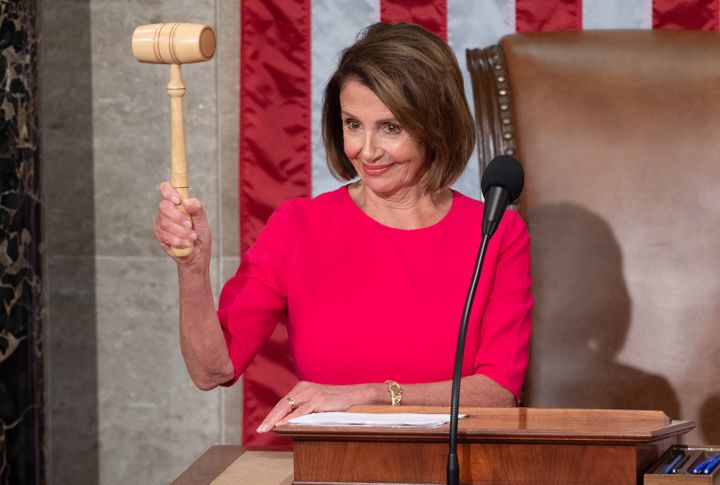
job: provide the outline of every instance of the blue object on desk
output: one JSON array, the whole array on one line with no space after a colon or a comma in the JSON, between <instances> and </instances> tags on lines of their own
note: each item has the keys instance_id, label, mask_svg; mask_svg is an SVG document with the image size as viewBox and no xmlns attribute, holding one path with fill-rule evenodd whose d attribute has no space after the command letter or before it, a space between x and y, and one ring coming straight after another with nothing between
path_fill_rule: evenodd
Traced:
<instances>
[{"instance_id":1,"label":"blue object on desk","mask_svg":"<svg viewBox=\"0 0 720 485\"><path fill-rule=\"evenodd\" d=\"M720 462L720 455L714 455L703 461L692 469L692 474L710 474L717 466Z\"/></svg>"},{"instance_id":2,"label":"blue object on desk","mask_svg":"<svg viewBox=\"0 0 720 485\"><path fill-rule=\"evenodd\" d=\"M720 464L720 455L716 455L712 461L704 468L703 473L706 474L711 474Z\"/></svg>"},{"instance_id":3,"label":"blue object on desk","mask_svg":"<svg viewBox=\"0 0 720 485\"><path fill-rule=\"evenodd\" d=\"M672 474L677 473L678 466L685 456L684 452L680 452L665 466L663 470L663 474Z\"/></svg>"},{"instance_id":4,"label":"blue object on desk","mask_svg":"<svg viewBox=\"0 0 720 485\"><path fill-rule=\"evenodd\" d=\"M685 454L685 457L669 472L672 474L677 474L680 470L686 463L690 459L691 455L691 454L687 453L689 454Z\"/></svg>"}]
</instances>

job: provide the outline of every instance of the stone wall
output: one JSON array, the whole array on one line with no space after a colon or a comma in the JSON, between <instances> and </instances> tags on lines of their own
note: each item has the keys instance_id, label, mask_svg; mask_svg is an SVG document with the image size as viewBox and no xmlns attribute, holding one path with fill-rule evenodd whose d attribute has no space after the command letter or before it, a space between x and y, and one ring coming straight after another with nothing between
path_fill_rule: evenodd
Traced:
<instances>
[{"instance_id":1,"label":"stone wall","mask_svg":"<svg viewBox=\"0 0 720 485\"><path fill-rule=\"evenodd\" d=\"M188 376L178 348L176 276L174 266L153 240L152 227L159 196L155 187L169 176L169 99L164 89L169 79L169 66L138 63L132 56L129 42L136 25L177 21L209 24L216 28L219 45L214 61L184 66L186 134L191 193L203 201L214 229L213 273L216 291L237 265L237 110L239 3L222 0L177 1L45 0L40 3L40 76L42 99L41 116L45 250L46 328L47 475L49 484L81 484L168 483L211 444L240 442L240 387L204 392L195 388Z\"/></svg>"}]
</instances>

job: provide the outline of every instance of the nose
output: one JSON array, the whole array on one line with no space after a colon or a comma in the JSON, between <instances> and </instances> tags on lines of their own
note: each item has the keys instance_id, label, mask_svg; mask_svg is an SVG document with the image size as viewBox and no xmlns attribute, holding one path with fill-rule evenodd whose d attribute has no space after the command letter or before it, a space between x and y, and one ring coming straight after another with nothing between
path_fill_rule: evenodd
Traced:
<instances>
[{"instance_id":1,"label":"nose","mask_svg":"<svg viewBox=\"0 0 720 485\"><path fill-rule=\"evenodd\" d=\"M375 133L367 132L363 138L363 145L360 153L361 161L364 163L372 163L380 159L383 155L383 151L376 137Z\"/></svg>"}]
</instances>

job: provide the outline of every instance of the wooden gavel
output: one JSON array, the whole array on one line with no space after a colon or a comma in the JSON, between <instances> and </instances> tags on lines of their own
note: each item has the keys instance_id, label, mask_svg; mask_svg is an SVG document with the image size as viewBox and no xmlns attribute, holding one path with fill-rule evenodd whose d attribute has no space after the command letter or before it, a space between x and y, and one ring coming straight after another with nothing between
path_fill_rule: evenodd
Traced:
<instances>
[{"instance_id":1,"label":"wooden gavel","mask_svg":"<svg viewBox=\"0 0 720 485\"><path fill-rule=\"evenodd\" d=\"M182 200L189 198L189 188L184 129L183 108L183 99L186 89L181 77L180 64L202 62L211 59L215 53L216 39L214 31L208 25L184 23L163 23L138 26L135 30L132 39L132 49L134 57L142 63L170 64L170 80L166 88L171 101L171 184L178 192ZM192 247L187 248L171 248L174 256L186 256L192 251ZM179 207L185 213L181 203Z\"/></svg>"}]
</instances>

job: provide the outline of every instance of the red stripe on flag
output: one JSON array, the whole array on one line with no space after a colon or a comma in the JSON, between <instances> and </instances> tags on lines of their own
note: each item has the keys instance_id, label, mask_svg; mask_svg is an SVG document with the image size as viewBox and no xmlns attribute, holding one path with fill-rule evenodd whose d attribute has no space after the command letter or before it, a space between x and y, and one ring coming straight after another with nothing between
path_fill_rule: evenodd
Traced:
<instances>
[{"instance_id":1,"label":"red stripe on flag","mask_svg":"<svg viewBox=\"0 0 720 485\"><path fill-rule=\"evenodd\" d=\"M719 0L653 0L653 29L678 29L701 30L718 30L719 17L718 13L719 5Z\"/></svg>"},{"instance_id":2,"label":"red stripe on flag","mask_svg":"<svg viewBox=\"0 0 720 485\"><path fill-rule=\"evenodd\" d=\"M447 41L447 4L446 0L381 0L380 12L382 21L390 23L406 22L419 25L446 41Z\"/></svg>"},{"instance_id":3,"label":"red stripe on flag","mask_svg":"<svg viewBox=\"0 0 720 485\"><path fill-rule=\"evenodd\" d=\"M567 30L582 30L582 0L516 0L516 32L543 32Z\"/></svg>"},{"instance_id":4,"label":"red stripe on flag","mask_svg":"<svg viewBox=\"0 0 720 485\"><path fill-rule=\"evenodd\" d=\"M241 5L241 44L239 191L241 254L251 246L268 218L279 203L291 197L309 197L311 193L311 23L310 0L242 0ZM249 448L289 446L289 442L279 439L272 433L258 435L254 431L273 406L297 382L287 342L287 328L281 321L270 340L263 347L243 376L243 444Z\"/></svg>"}]
</instances>

